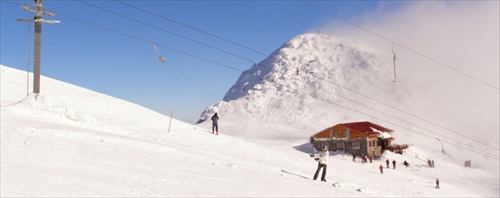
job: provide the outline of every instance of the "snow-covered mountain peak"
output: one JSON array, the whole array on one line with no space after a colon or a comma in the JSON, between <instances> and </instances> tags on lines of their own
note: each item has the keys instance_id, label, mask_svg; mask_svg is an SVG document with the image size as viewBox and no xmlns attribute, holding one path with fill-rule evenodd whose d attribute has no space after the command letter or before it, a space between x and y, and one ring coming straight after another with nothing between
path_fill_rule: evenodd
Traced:
<instances>
[{"instance_id":1,"label":"snow-covered mountain peak","mask_svg":"<svg viewBox=\"0 0 500 198\"><path fill-rule=\"evenodd\" d=\"M242 73L238 80L225 95L224 101L231 101L250 94L253 91L260 90L263 92L271 89L280 92L293 92L298 88L302 89L305 85L317 85L325 81L333 81L341 83L343 85L359 85L361 79L358 77L358 73L373 75L378 66L375 60L375 56L357 41L344 39L339 38L323 34L314 34L310 33L297 36L285 44L266 59L259 63L254 65L248 70Z\"/></svg>"},{"instance_id":2,"label":"snow-covered mountain peak","mask_svg":"<svg viewBox=\"0 0 500 198\"><path fill-rule=\"evenodd\" d=\"M337 110L333 108L331 103L342 102L340 98L335 96L344 94L345 89L356 91L363 90L371 92L370 87L378 86L383 88L387 85L380 86L381 72L381 65L377 59L374 51L358 41L340 38L324 34L308 33L295 37L286 43L264 60L243 72L237 81L226 94L223 101L217 105L223 115L230 115L234 116L247 115L266 121L275 122L297 123L301 126L305 125L304 116L327 125L340 116L351 120L351 116L339 114ZM212 113L210 106L202 113L201 120L206 120Z\"/></svg>"}]
</instances>

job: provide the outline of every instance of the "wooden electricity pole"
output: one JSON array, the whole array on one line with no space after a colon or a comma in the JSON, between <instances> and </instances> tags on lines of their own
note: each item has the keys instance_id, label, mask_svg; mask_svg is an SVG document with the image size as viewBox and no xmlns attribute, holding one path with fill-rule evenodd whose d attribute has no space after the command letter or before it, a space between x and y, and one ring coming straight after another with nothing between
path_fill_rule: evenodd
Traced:
<instances>
[{"instance_id":1,"label":"wooden electricity pole","mask_svg":"<svg viewBox=\"0 0 500 198\"><path fill-rule=\"evenodd\" d=\"M29 19L17 19L17 21L22 22L34 22L35 29L34 52L34 68L33 93L40 94L40 80L41 70L40 66L41 58L41 41L42 23L60 23L60 21L52 20L44 20L41 15L55 16L55 13L47 10L43 10L43 0L34 0L34 8L29 6L21 5L21 9L31 12L35 12L35 16L33 20Z\"/></svg>"}]
</instances>

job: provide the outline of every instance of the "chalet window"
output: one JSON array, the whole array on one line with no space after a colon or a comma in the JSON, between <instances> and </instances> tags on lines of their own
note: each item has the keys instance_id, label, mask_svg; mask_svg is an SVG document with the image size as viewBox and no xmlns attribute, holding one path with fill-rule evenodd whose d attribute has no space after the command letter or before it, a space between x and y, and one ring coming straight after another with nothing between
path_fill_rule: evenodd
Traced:
<instances>
[{"instance_id":1,"label":"chalet window","mask_svg":"<svg viewBox=\"0 0 500 198\"><path fill-rule=\"evenodd\" d=\"M344 142L337 142L337 149L344 149Z\"/></svg>"},{"instance_id":2,"label":"chalet window","mask_svg":"<svg viewBox=\"0 0 500 198\"><path fill-rule=\"evenodd\" d=\"M330 132L330 137L334 138L338 138L338 136L337 131L335 131L331 129Z\"/></svg>"},{"instance_id":3,"label":"chalet window","mask_svg":"<svg viewBox=\"0 0 500 198\"><path fill-rule=\"evenodd\" d=\"M345 129L347 130L343 131L343 137L345 138L349 137L350 130L349 129Z\"/></svg>"},{"instance_id":4,"label":"chalet window","mask_svg":"<svg viewBox=\"0 0 500 198\"><path fill-rule=\"evenodd\" d=\"M352 148L355 149L359 149L360 147L360 142L352 142Z\"/></svg>"},{"instance_id":5,"label":"chalet window","mask_svg":"<svg viewBox=\"0 0 500 198\"><path fill-rule=\"evenodd\" d=\"M330 130L331 136L331 137L338 138L339 138L339 131Z\"/></svg>"}]
</instances>

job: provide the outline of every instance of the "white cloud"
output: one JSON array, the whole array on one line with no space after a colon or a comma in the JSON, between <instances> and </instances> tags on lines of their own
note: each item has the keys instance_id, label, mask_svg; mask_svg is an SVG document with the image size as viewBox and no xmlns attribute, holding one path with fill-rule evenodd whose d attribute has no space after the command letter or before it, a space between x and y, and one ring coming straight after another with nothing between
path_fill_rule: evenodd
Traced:
<instances>
[{"instance_id":1,"label":"white cloud","mask_svg":"<svg viewBox=\"0 0 500 198\"><path fill-rule=\"evenodd\" d=\"M413 113L446 128L439 127L417 120L413 120L420 125L429 127L440 133L463 140L465 144L471 144L483 150L484 146L461 136L467 136L498 148L499 143L500 119L499 79L500 51L500 1L455 1L451 2L437 1L414 1L405 3L381 2L379 9L356 18L345 19L365 29L360 28L342 21L336 18L321 28L321 32L328 32L340 37L353 38L368 44L374 48L380 50L380 59L385 63L382 67L387 73L392 75L393 70L392 53L393 42L395 42L394 51L398 58L396 62L397 74L396 87L408 83L415 101ZM456 155L461 155L460 159L469 158L468 154L462 152L458 153L458 148Z\"/></svg>"}]
</instances>

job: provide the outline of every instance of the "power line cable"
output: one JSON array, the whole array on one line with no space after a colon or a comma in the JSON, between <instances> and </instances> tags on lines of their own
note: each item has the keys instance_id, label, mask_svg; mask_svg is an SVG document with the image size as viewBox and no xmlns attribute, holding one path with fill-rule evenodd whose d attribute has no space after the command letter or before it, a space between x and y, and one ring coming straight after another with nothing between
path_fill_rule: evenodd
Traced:
<instances>
[{"instance_id":1,"label":"power line cable","mask_svg":"<svg viewBox=\"0 0 500 198\"><path fill-rule=\"evenodd\" d=\"M182 75L188 79L199 87L204 90L218 100L222 100L221 98L217 96L209 90L193 79L191 78L187 75L172 64L168 61L165 61L168 65L174 69Z\"/></svg>"},{"instance_id":2,"label":"power line cable","mask_svg":"<svg viewBox=\"0 0 500 198\"><path fill-rule=\"evenodd\" d=\"M454 141L458 142L460 142L449 137L438 133L429 129L425 128L413 123L402 119L392 115L388 113L386 113L380 110L378 110L374 108L357 101L350 99L335 93L329 90L324 89L323 91L327 92L331 94L349 101L355 103L372 110L380 113L387 116L405 123L411 125L429 132L437 135ZM470 148L478 150L482 150L472 146L469 146ZM480 142L481 144L485 146L490 146L485 144ZM497 150L499 149L493 148Z\"/></svg>"},{"instance_id":3,"label":"power line cable","mask_svg":"<svg viewBox=\"0 0 500 198\"><path fill-rule=\"evenodd\" d=\"M392 106L382 102L364 94L355 91L344 86L338 84L330 80L326 79L324 79L324 80L329 82L340 87L340 88L345 89L362 96L370 99L374 101L392 108L401 112L412 116L440 127L466 138L482 144L489 147L499 150L500 149L485 144L477 140L470 138L459 133L441 126L435 123L426 120L422 118L412 114L404 111ZM157 45L161 47L162 47L187 55L203 60L232 69L234 69L238 71L243 72L243 70L233 68L229 66L206 59L193 55L173 49L162 45ZM123 35L145 42L150 42L147 40L143 39L126 34L109 28L97 25L77 19L70 17L68 18L70 18L90 24L97 27L101 28ZM257 65L265 67L272 69L271 67L265 65L257 64ZM309 74L320 79L321 77L313 74ZM60 15L65 16L65 15L60 14Z\"/></svg>"},{"instance_id":4,"label":"power line cable","mask_svg":"<svg viewBox=\"0 0 500 198\"><path fill-rule=\"evenodd\" d=\"M150 41L133 36L114 30L103 26L98 25L85 21L71 17L66 15L60 14L61 15L72 19L75 20L86 23L90 25L104 29L115 33L119 34L138 40L149 43ZM225 66L225 65L209 60L183 52L170 48L163 46L159 45L159 46L181 53L197 58L210 62L220 65ZM345 87L338 85L342 88L346 89ZM235 69L236 68L232 68L227 66L227 68ZM243 70L240 70L236 69L236 70L241 71ZM354 92L360 94L360 93L353 91ZM463 148L469 150L471 149ZM377 101L377 102L379 101L375 100L373 101ZM401 111L405 113L407 112ZM483 145L485 145L484 142Z\"/></svg>"},{"instance_id":5,"label":"power line cable","mask_svg":"<svg viewBox=\"0 0 500 198\"><path fill-rule=\"evenodd\" d=\"M123 15L106 9L96 6L79 0L77 0L81 2L97 8L114 14L123 17L137 22L148 26L163 30L163 29L151 25ZM194 42L210 47L215 49L219 49L214 47L213 47L183 36L181 36L181 37ZM482 143L482 144L498 150L498 148L495 148L478 141L471 138L469 138L461 134L454 132L457 134L469 139L477 142ZM227 53L234 56L239 57L250 62L255 63L255 62L251 60L238 55L236 55L232 53ZM375 33L372 34L374 34L389 41L391 41L382 36ZM366 95L355 92L361 95L366 96ZM167 33L171 33L172 32L166 31ZM181 74L185 75L186 77L188 76L183 73ZM391 116L392 117L398 119L397 117ZM340 86L344 89L346 87ZM370 32L373 33L370 31L365 29L365 30ZM356 24L350 23L352 24L357 26ZM225 52L227 51L221 50L219 50ZM405 121L409 124L410 122ZM175 35L179 35L174 33L173 33ZM419 127L423 129L425 128ZM362 28L361 26L358 27ZM429 132L433 133L432 131ZM189 76L188 79L190 79ZM204 88L203 88L203 89L207 90ZM355 100L350 100L353 101ZM378 100L373 100L376 101ZM409 114L412 115L414 114ZM442 136L445 137L447 136Z\"/></svg>"},{"instance_id":6,"label":"power line cable","mask_svg":"<svg viewBox=\"0 0 500 198\"><path fill-rule=\"evenodd\" d=\"M268 55L267 54L254 49L243 45L238 43L219 36L213 34L205 31L198 28L193 27L177 21L171 19L160 15L138 7L125 3L122 1L114 0L119 3L135 9L149 14L155 16L169 21L174 23L188 28L205 34L213 37L227 42L243 48L257 53L262 55L266 57L268 57Z\"/></svg>"},{"instance_id":7,"label":"power line cable","mask_svg":"<svg viewBox=\"0 0 500 198\"><path fill-rule=\"evenodd\" d=\"M99 25L83 20L72 17L58 12L58 15L69 18L73 20L88 24L89 25L102 29L131 38L132 39L144 42L149 44L150 41L145 39L134 36L103 26ZM156 46L171 50L172 51L182 54L208 62L233 70L241 72L243 72L243 70L224 64L208 59L192 54L172 48L156 43Z\"/></svg>"},{"instance_id":8,"label":"power line cable","mask_svg":"<svg viewBox=\"0 0 500 198\"><path fill-rule=\"evenodd\" d=\"M477 140L469 137L450 129L436 123L430 121L411 113L407 112L388 104L374 98L365 94L363 94L339 84L331 80L312 74L308 74L314 77L319 78L343 89L364 97L378 103L393 109L410 116L418 119L425 122L429 123L442 129L444 129L455 134L486 146L492 148L496 150L500 150L500 149L483 143L483 142ZM343 96L337 95L341 98ZM325 90L328 91L330 90Z\"/></svg>"},{"instance_id":9,"label":"power line cable","mask_svg":"<svg viewBox=\"0 0 500 198\"><path fill-rule=\"evenodd\" d=\"M241 59L255 64L255 61L252 60L244 57L219 48L213 46L193 39L187 37L167 30L138 20L110 10L94 5L84 1L78 0L76 1L78 1L93 7L113 14L127 19L147 26L164 32L184 39L212 49L228 54Z\"/></svg>"},{"instance_id":10,"label":"power line cable","mask_svg":"<svg viewBox=\"0 0 500 198\"><path fill-rule=\"evenodd\" d=\"M327 15L332 16L344 22L363 30L380 38L394 44L399 46L407 50L423 57L431 61L436 63L464 76L476 81L497 91L500 91L500 88L499 88L481 80L480 79L466 73L448 65L417 51L398 43L397 43L390 39L374 32L368 29L356 24L342 18L334 14L333 14L326 10L313 5L309 2L301 1L301 3L321 12Z\"/></svg>"},{"instance_id":11,"label":"power line cable","mask_svg":"<svg viewBox=\"0 0 500 198\"><path fill-rule=\"evenodd\" d=\"M462 145L458 145L450 142L444 141L446 140L441 140L441 141L457 147L460 148L479 154L491 157L494 159L500 159L500 157L488 153L484 153L472 150L469 148L463 147ZM324 101L328 103L333 104L340 107L371 117L375 117L375 116L350 108L328 100L313 96L314 95L308 94L311 96ZM419 131L406 127L400 125L386 120L379 118L375 118L381 120L404 129L412 131L424 136L435 139L435 137L430 136Z\"/></svg>"},{"instance_id":12,"label":"power line cable","mask_svg":"<svg viewBox=\"0 0 500 198\"><path fill-rule=\"evenodd\" d=\"M326 14L337 18L342 21L361 29L382 39L392 43L393 45L397 45L412 52L428 59L461 74L480 82L495 89L499 90L499 89L474 77L454 68L432 58L395 42L388 38L374 32L361 26L344 19L321 8L316 7L308 2L300 2L310 7L320 11ZM462 134L456 132L452 130L437 124L426 120L422 118L412 114L403 111L390 105L384 103L366 95L359 93L353 90L347 88L332 81L325 79L333 84L357 94L368 98L372 100L394 109L412 116L421 120L432 124L448 131L456 134L479 143L483 143L476 140L468 137ZM489 145L485 145L493 149L500 150L499 148L496 148Z\"/></svg>"}]
</instances>

